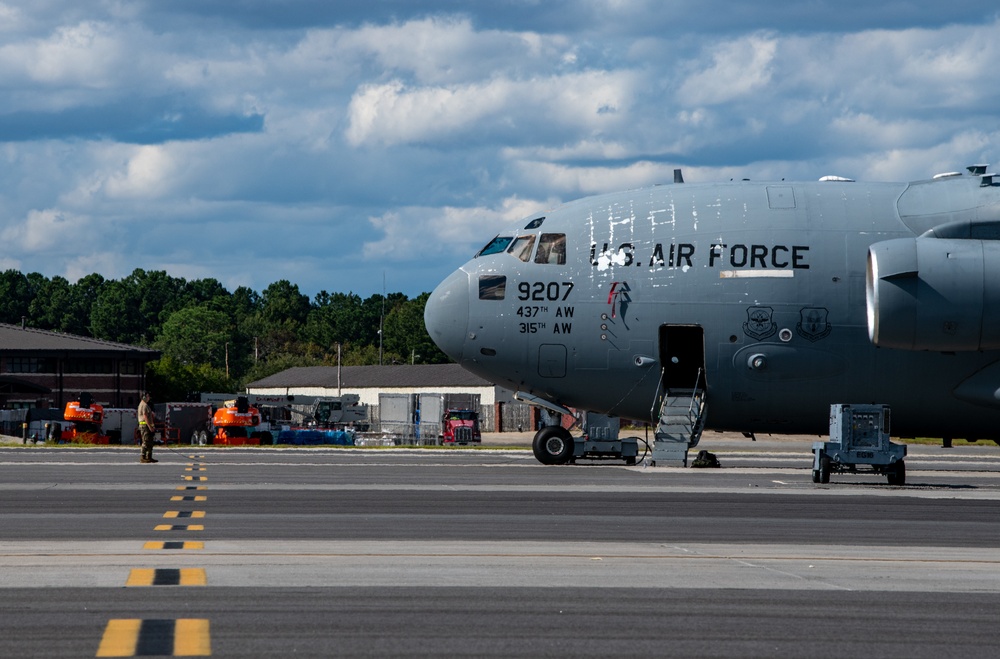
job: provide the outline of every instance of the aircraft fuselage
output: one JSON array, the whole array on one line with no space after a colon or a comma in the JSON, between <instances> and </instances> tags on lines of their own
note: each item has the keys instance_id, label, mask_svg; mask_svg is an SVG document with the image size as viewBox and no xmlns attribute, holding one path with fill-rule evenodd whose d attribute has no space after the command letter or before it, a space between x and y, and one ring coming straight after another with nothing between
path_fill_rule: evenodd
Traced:
<instances>
[{"instance_id":1,"label":"aircraft fuselage","mask_svg":"<svg viewBox=\"0 0 1000 659\"><path fill-rule=\"evenodd\" d=\"M514 226L438 286L427 304L426 321L432 337L446 353L469 370L495 383L565 406L640 420L655 420L664 390L700 387L706 391L707 429L765 432L826 434L832 403L884 403L892 406L894 434L988 438L1000 437L1000 325L993 326L997 293L987 280L1000 264L991 232L1000 219L1000 187L979 176L954 176L916 183L790 182L669 185L598 196L571 202ZM901 267L872 283L872 258L880 272L907 258L914 240L931 242L932 254L959 273L939 276L965 290L964 276L985 289L977 312L961 298L952 303L934 279ZM872 245L887 246L889 256L868 257ZM957 265L953 244L973 254Z\"/></svg>"}]
</instances>

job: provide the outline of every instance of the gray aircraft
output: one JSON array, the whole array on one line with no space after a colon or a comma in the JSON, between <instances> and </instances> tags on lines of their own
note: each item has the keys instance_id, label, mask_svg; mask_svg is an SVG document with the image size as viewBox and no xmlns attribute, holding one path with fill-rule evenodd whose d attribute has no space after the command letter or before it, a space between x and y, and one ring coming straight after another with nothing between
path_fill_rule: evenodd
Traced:
<instances>
[{"instance_id":1,"label":"gray aircraft","mask_svg":"<svg viewBox=\"0 0 1000 659\"><path fill-rule=\"evenodd\" d=\"M1000 440L1000 184L983 164L925 180L907 183L861 183L833 176L811 182L684 183L678 169L674 184L589 197L531 217L502 232L436 288L426 304L425 323L432 338L445 353L469 371L517 392L517 398L559 412L578 410L657 423L662 431L673 408L688 409L686 442L692 447L704 429L762 433L825 434L833 403L880 403L891 407L893 432L902 437L925 436ZM535 435L535 455L548 464L568 461L573 455L573 437L554 422Z\"/></svg>"}]
</instances>

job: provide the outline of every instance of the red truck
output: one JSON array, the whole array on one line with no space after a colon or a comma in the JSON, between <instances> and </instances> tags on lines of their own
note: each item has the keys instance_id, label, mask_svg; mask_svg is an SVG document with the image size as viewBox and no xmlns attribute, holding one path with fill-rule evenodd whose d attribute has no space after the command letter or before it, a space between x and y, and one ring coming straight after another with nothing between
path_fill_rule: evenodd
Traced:
<instances>
[{"instance_id":1,"label":"red truck","mask_svg":"<svg viewBox=\"0 0 1000 659\"><path fill-rule=\"evenodd\" d=\"M456 409L446 410L443 417L442 430L442 444L458 444L481 443L482 439L479 424L478 413L470 410Z\"/></svg>"}]
</instances>

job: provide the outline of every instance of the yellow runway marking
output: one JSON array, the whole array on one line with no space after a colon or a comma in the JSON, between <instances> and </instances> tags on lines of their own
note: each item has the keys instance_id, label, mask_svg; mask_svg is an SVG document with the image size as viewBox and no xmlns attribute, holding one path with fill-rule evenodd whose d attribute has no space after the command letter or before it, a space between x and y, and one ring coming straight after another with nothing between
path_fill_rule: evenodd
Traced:
<instances>
[{"instance_id":1,"label":"yellow runway marking","mask_svg":"<svg viewBox=\"0 0 1000 659\"><path fill-rule=\"evenodd\" d=\"M169 656L211 656L211 651L209 621L205 619L180 619L174 620L152 619L112 619L108 623L96 655L98 657Z\"/></svg>"},{"instance_id":2,"label":"yellow runway marking","mask_svg":"<svg viewBox=\"0 0 1000 659\"><path fill-rule=\"evenodd\" d=\"M206 481L208 480L206 476L183 476L183 479L189 481Z\"/></svg>"},{"instance_id":3,"label":"yellow runway marking","mask_svg":"<svg viewBox=\"0 0 1000 659\"><path fill-rule=\"evenodd\" d=\"M202 491L207 490L207 486L178 486L174 489L181 491L191 491L193 490L198 491Z\"/></svg>"},{"instance_id":4,"label":"yellow runway marking","mask_svg":"<svg viewBox=\"0 0 1000 659\"><path fill-rule=\"evenodd\" d=\"M98 657L128 657L135 656L137 642L142 620L136 619L113 619L108 622L101 642L96 655Z\"/></svg>"},{"instance_id":5,"label":"yellow runway marking","mask_svg":"<svg viewBox=\"0 0 1000 659\"><path fill-rule=\"evenodd\" d=\"M126 583L126 587L151 586L203 586L207 584L205 568L159 568L155 569L145 568L131 569Z\"/></svg>"},{"instance_id":6,"label":"yellow runway marking","mask_svg":"<svg viewBox=\"0 0 1000 659\"><path fill-rule=\"evenodd\" d=\"M175 634L174 651L175 656L211 656L210 643L209 621L204 619L179 619L177 623Z\"/></svg>"},{"instance_id":7,"label":"yellow runway marking","mask_svg":"<svg viewBox=\"0 0 1000 659\"><path fill-rule=\"evenodd\" d=\"M205 511L168 511L162 516L165 518L203 518L207 515Z\"/></svg>"},{"instance_id":8,"label":"yellow runway marking","mask_svg":"<svg viewBox=\"0 0 1000 659\"><path fill-rule=\"evenodd\" d=\"M191 501L202 502L207 501L207 496L185 496L177 495L170 498L171 501Z\"/></svg>"},{"instance_id":9,"label":"yellow runway marking","mask_svg":"<svg viewBox=\"0 0 1000 659\"><path fill-rule=\"evenodd\" d=\"M158 525L153 529L156 531L204 531L204 525L189 525L185 526L181 525Z\"/></svg>"},{"instance_id":10,"label":"yellow runway marking","mask_svg":"<svg viewBox=\"0 0 1000 659\"><path fill-rule=\"evenodd\" d=\"M204 542L200 541L149 541L144 544L143 549L148 550L200 550L204 549Z\"/></svg>"}]
</instances>

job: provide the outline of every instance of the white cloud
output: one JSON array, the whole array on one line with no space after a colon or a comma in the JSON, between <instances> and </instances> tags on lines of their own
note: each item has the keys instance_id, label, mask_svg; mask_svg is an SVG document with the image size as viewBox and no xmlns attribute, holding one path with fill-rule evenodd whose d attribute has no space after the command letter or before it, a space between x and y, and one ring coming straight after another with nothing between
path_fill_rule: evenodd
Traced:
<instances>
[{"instance_id":1,"label":"white cloud","mask_svg":"<svg viewBox=\"0 0 1000 659\"><path fill-rule=\"evenodd\" d=\"M7 227L2 234L4 241L11 244L15 252L38 256L48 253L60 256L83 249L87 249L96 242L97 237L89 218L72 214L58 209L31 210L22 222Z\"/></svg>"},{"instance_id":2,"label":"white cloud","mask_svg":"<svg viewBox=\"0 0 1000 659\"><path fill-rule=\"evenodd\" d=\"M867 113L851 113L842 115L833 119L831 127L835 135L855 143L866 143L869 147L893 149L902 144L910 144L923 141L947 127L910 118L897 119L890 117L882 119Z\"/></svg>"},{"instance_id":3,"label":"white cloud","mask_svg":"<svg viewBox=\"0 0 1000 659\"><path fill-rule=\"evenodd\" d=\"M777 51L777 40L771 35L758 34L745 37L726 43L712 45L709 50L711 54L711 65L688 76L679 89L680 100L686 105L690 106L719 104L754 92L771 82L773 61Z\"/></svg>"},{"instance_id":4,"label":"white cloud","mask_svg":"<svg viewBox=\"0 0 1000 659\"><path fill-rule=\"evenodd\" d=\"M454 139L456 133L490 133L515 134L545 123L576 131L599 132L626 121L637 80L635 75L629 71L613 73L600 71L579 73L520 81L502 78L465 86L409 88L398 80L383 84L363 86L351 100L348 110L349 120L346 138L351 145L409 143L440 139Z\"/></svg>"},{"instance_id":5,"label":"white cloud","mask_svg":"<svg viewBox=\"0 0 1000 659\"><path fill-rule=\"evenodd\" d=\"M640 161L626 166L614 167L595 167L571 166L553 163L539 162L523 162L518 164L521 176L526 180L531 180L537 186L570 195L582 196L627 189L634 189L672 181L674 165Z\"/></svg>"},{"instance_id":6,"label":"white cloud","mask_svg":"<svg viewBox=\"0 0 1000 659\"><path fill-rule=\"evenodd\" d=\"M619 142L594 139L583 139L573 143L555 146L544 145L520 147L505 147L501 152L504 158L511 161L526 160L561 161L576 159L617 159L629 157L634 153L634 147Z\"/></svg>"},{"instance_id":7,"label":"white cloud","mask_svg":"<svg viewBox=\"0 0 1000 659\"><path fill-rule=\"evenodd\" d=\"M553 63L572 62L576 56L566 36L555 34L542 35L531 32L512 32L475 28L469 19L443 16L386 25L366 25L354 31L344 32L336 42L337 51L366 54L374 59L378 67L395 75L410 73L418 84L445 85L476 81L505 72L519 71L523 73L548 70Z\"/></svg>"},{"instance_id":8,"label":"white cloud","mask_svg":"<svg viewBox=\"0 0 1000 659\"><path fill-rule=\"evenodd\" d=\"M68 85L74 87L104 88L110 86L117 77L116 69L128 60L114 28L110 24L93 21L86 21L76 25L57 28L48 38L10 44L0 47L0 69L7 71L4 77L19 73L33 80L48 85Z\"/></svg>"},{"instance_id":9,"label":"white cloud","mask_svg":"<svg viewBox=\"0 0 1000 659\"><path fill-rule=\"evenodd\" d=\"M159 197L169 192L172 185L172 179L177 170L177 165L167 145L149 145L136 148L122 169L109 177L105 184L105 190L110 198L140 198L147 199Z\"/></svg>"},{"instance_id":10,"label":"white cloud","mask_svg":"<svg viewBox=\"0 0 1000 659\"><path fill-rule=\"evenodd\" d=\"M5 2L0 2L0 32L12 33L22 28L23 14L20 8Z\"/></svg>"}]
</instances>

